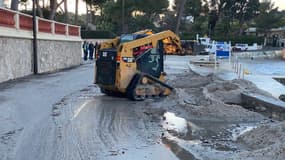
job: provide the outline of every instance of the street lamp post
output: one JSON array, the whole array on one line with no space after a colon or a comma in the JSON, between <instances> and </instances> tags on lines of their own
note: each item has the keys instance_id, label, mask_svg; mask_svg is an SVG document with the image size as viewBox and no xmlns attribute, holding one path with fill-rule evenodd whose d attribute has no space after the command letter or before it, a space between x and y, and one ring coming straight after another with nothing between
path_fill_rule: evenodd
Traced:
<instances>
[{"instance_id":1,"label":"street lamp post","mask_svg":"<svg viewBox=\"0 0 285 160\"><path fill-rule=\"evenodd\" d=\"M37 56L38 58L37 53L37 30L36 26L37 28L36 21L36 5L35 1L37 0L33 0L33 56L34 64L33 68L34 70L34 74L38 74L38 60Z\"/></svg>"}]
</instances>

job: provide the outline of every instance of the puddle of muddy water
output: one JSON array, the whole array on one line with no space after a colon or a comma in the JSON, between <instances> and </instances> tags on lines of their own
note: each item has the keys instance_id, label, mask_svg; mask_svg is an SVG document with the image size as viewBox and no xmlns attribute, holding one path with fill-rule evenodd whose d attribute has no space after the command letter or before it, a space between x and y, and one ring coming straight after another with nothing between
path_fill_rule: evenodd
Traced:
<instances>
[{"instance_id":1,"label":"puddle of muddy water","mask_svg":"<svg viewBox=\"0 0 285 160\"><path fill-rule=\"evenodd\" d=\"M216 152L219 152L220 156L225 157L235 152L241 151L246 149L237 142L238 137L255 128L259 123L241 123L239 124L227 122L222 122L218 123L210 121L201 121L197 120L193 123L188 121L185 119L178 116L171 112L165 112L163 116L163 121L162 127L169 133L168 136L162 138L162 143L174 153L178 158L182 160L187 159L198 159L194 155L202 153L206 155L206 157Z\"/></svg>"}]
</instances>

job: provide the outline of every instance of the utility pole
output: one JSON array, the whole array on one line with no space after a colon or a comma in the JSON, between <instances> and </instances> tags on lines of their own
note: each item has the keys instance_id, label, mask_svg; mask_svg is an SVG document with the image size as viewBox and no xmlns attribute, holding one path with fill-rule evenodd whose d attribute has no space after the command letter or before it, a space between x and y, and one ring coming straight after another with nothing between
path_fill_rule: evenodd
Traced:
<instances>
[{"instance_id":1,"label":"utility pole","mask_svg":"<svg viewBox=\"0 0 285 160\"><path fill-rule=\"evenodd\" d=\"M37 0L33 0L33 58L34 64L33 68L34 70L34 74L38 74L38 62L37 47L37 32L36 17L36 3L35 1Z\"/></svg>"},{"instance_id":2,"label":"utility pole","mask_svg":"<svg viewBox=\"0 0 285 160\"><path fill-rule=\"evenodd\" d=\"M125 0L122 0L122 33L125 33Z\"/></svg>"}]
</instances>

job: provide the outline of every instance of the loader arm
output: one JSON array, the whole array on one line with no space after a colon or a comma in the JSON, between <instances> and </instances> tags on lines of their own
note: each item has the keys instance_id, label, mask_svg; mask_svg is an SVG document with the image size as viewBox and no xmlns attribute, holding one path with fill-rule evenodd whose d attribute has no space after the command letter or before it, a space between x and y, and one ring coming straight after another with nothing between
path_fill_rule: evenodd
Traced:
<instances>
[{"instance_id":1,"label":"loader arm","mask_svg":"<svg viewBox=\"0 0 285 160\"><path fill-rule=\"evenodd\" d=\"M169 30L158 33L154 34L153 34L143 38L135 40L136 41L131 41L120 45L118 49L119 49L119 51L118 53L124 52L124 55L132 56L132 51L134 48L148 44L150 44L153 46L157 46L158 41L163 40L167 38L171 39L171 41L175 42L175 44L181 48L180 39L178 36L171 31Z\"/></svg>"},{"instance_id":2,"label":"loader arm","mask_svg":"<svg viewBox=\"0 0 285 160\"><path fill-rule=\"evenodd\" d=\"M139 31L132 33L135 34L147 34L150 35L155 33L150 29L146 29L144 30Z\"/></svg>"},{"instance_id":3,"label":"loader arm","mask_svg":"<svg viewBox=\"0 0 285 160\"><path fill-rule=\"evenodd\" d=\"M115 38L101 43L100 46L100 48L97 48L100 50L110 48L117 48L118 44L119 46L120 37L115 37Z\"/></svg>"}]
</instances>

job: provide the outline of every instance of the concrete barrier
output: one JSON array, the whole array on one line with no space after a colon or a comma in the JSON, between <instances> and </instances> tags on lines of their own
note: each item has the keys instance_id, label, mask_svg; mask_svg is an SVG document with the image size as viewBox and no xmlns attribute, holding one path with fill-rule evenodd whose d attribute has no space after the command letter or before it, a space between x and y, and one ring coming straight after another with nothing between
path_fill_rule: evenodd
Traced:
<instances>
[{"instance_id":1,"label":"concrete barrier","mask_svg":"<svg viewBox=\"0 0 285 160\"><path fill-rule=\"evenodd\" d=\"M282 101L276 99L261 95L257 94L242 93L241 95L242 103L245 108L256 111L265 115L271 118L279 120L285 120L285 103Z\"/></svg>"}]
</instances>

